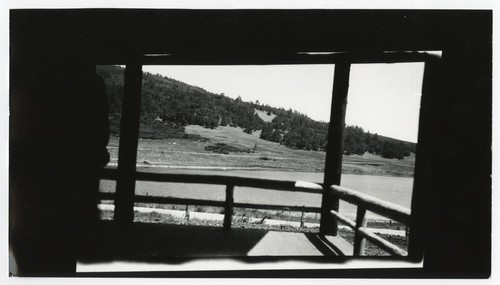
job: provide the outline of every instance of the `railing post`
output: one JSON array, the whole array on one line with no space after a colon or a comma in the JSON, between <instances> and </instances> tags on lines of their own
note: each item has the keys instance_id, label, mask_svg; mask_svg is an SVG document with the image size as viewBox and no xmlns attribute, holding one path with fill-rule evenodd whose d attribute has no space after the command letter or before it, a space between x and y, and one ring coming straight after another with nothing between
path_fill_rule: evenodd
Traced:
<instances>
[{"instance_id":1,"label":"railing post","mask_svg":"<svg viewBox=\"0 0 500 285\"><path fill-rule=\"evenodd\" d=\"M135 189L135 178L137 151L139 132L140 110L142 79L142 64L127 64L125 72L123 104L121 122L118 160L116 194L114 219L119 223L126 224L133 222L133 212Z\"/></svg>"},{"instance_id":2,"label":"railing post","mask_svg":"<svg viewBox=\"0 0 500 285\"><path fill-rule=\"evenodd\" d=\"M224 214L224 221L223 225L224 229L230 229L232 220L233 208L234 199L233 197L234 189L234 185L227 185L226 190L226 196Z\"/></svg>"},{"instance_id":3,"label":"railing post","mask_svg":"<svg viewBox=\"0 0 500 285\"><path fill-rule=\"evenodd\" d=\"M304 205L301 213L300 226L300 228L303 228L304 226L304 209L305 205Z\"/></svg>"},{"instance_id":4,"label":"railing post","mask_svg":"<svg viewBox=\"0 0 500 285\"><path fill-rule=\"evenodd\" d=\"M362 207L358 206L357 208L356 225L354 239L354 250L353 255L356 256L360 256L364 255L366 239L359 233L359 228L364 227L366 227L366 218L365 220L366 209Z\"/></svg>"},{"instance_id":5,"label":"railing post","mask_svg":"<svg viewBox=\"0 0 500 285\"><path fill-rule=\"evenodd\" d=\"M190 205L186 204L185 209L184 221L187 225L189 223L190 215L189 210L189 206Z\"/></svg>"},{"instance_id":6,"label":"railing post","mask_svg":"<svg viewBox=\"0 0 500 285\"><path fill-rule=\"evenodd\" d=\"M345 117L347 102L347 96L349 83L350 63L346 61L340 61L335 64L333 95L332 101L326 153L322 203L320 226L320 234L325 235L337 235L338 225L337 221L330 215L330 210L339 211L339 199L332 194L330 189L331 185L340 185L342 169L343 143L343 135L345 124Z\"/></svg>"}]
</instances>

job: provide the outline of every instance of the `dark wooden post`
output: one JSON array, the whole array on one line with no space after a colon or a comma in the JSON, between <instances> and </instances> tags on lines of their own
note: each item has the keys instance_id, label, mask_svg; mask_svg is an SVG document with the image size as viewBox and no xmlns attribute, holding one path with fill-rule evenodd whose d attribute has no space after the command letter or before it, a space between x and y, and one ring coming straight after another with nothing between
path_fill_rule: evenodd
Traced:
<instances>
[{"instance_id":1,"label":"dark wooden post","mask_svg":"<svg viewBox=\"0 0 500 285\"><path fill-rule=\"evenodd\" d=\"M185 210L184 222L187 224L189 223L190 216L189 209L189 205L187 204L186 203Z\"/></svg>"},{"instance_id":2,"label":"dark wooden post","mask_svg":"<svg viewBox=\"0 0 500 285\"><path fill-rule=\"evenodd\" d=\"M135 178L137 151L139 132L140 110L142 79L142 64L128 64L125 71L124 88L119 147L118 162L118 175L116 189L115 211L114 218L116 222L124 224L133 223L133 212L135 189Z\"/></svg>"},{"instance_id":3,"label":"dark wooden post","mask_svg":"<svg viewBox=\"0 0 500 285\"><path fill-rule=\"evenodd\" d=\"M419 121L418 141L416 151L414 181L411 204L411 211L410 224L405 226L411 230L407 233L408 245L408 256L411 261L420 261L423 257L425 236L425 227L428 223L428 219L429 215L427 206L429 194L426 193L427 189L433 189L433 185L430 183L428 166L436 164L432 161L433 157L429 155L433 150L439 140L436 136L439 132L435 123L441 111L436 103L436 98L440 93L440 89L442 84L443 76L440 58L432 56L426 60L424 71L421 102L420 108Z\"/></svg>"},{"instance_id":4,"label":"dark wooden post","mask_svg":"<svg viewBox=\"0 0 500 285\"><path fill-rule=\"evenodd\" d=\"M304 220L303 222L304 216L304 209L305 205L304 205L301 213L300 226L300 228L303 228L304 226Z\"/></svg>"},{"instance_id":5,"label":"dark wooden post","mask_svg":"<svg viewBox=\"0 0 500 285\"><path fill-rule=\"evenodd\" d=\"M350 63L345 61L340 61L335 64L334 84L333 89L333 95L331 107L331 112L327 144L323 190L322 205L320 225L320 234L325 235L337 235L337 221L330 215L330 210L338 211L339 205L339 199L333 196L330 189L331 185L340 185L342 169L343 141L343 133L345 125L345 117L347 101L347 96L349 83Z\"/></svg>"},{"instance_id":6,"label":"dark wooden post","mask_svg":"<svg viewBox=\"0 0 500 285\"><path fill-rule=\"evenodd\" d=\"M224 229L230 229L231 227L233 210L233 206L234 200L233 196L234 192L234 185L227 185L226 190L226 196L224 216L224 221L223 225Z\"/></svg>"},{"instance_id":7,"label":"dark wooden post","mask_svg":"<svg viewBox=\"0 0 500 285\"><path fill-rule=\"evenodd\" d=\"M365 245L366 241L364 237L360 234L359 233L358 229L361 227L366 227L366 218L365 220L366 209L362 207L358 206L357 211L356 222L356 226L354 240L354 246L353 255L356 256L360 256L364 255Z\"/></svg>"}]
</instances>

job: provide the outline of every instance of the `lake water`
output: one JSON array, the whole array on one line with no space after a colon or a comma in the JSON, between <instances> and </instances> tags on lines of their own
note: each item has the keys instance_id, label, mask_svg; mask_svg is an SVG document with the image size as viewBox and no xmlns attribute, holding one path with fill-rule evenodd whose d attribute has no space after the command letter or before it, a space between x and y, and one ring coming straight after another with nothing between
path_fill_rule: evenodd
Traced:
<instances>
[{"instance_id":1,"label":"lake water","mask_svg":"<svg viewBox=\"0 0 500 285\"><path fill-rule=\"evenodd\" d=\"M340 185L410 208L413 185L413 178L401 177L392 177L343 174ZM143 195L224 201L225 197L225 185L211 185L179 183L145 182L139 180L136 184L136 195ZM279 191L244 187L235 187L234 194L234 201L244 203L270 204L292 206L312 206L321 207L321 194ZM323 179L323 173L256 170L199 170L148 168L144 168L140 171L183 174L217 175L249 177L267 179L316 182L321 183ZM355 215L356 207L348 203L341 201L340 206L340 212L350 217ZM114 187L108 183L102 183L101 192L114 192ZM369 216L376 217L374 214Z\"/></svg>"}]
</instances>

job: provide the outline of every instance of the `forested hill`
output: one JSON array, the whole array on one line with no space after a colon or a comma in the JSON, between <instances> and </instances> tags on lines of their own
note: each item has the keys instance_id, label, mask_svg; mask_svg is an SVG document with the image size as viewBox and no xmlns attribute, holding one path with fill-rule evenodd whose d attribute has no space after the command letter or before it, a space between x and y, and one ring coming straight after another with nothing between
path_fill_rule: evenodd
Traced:
<instances>
[{"instance_id":1,"label":"forested hill","mask_svg":"<svg viewBox=\"0 0 500 285\"><path fill-rule=\"evenodd\" d=\"M239 97L235 99L227 97L223 94L215 94L194 86L157 74L155 75L145 72L143 76L142 87L141 124L141 138L163 138L175 136L187 136L184 132L184 126L189 124L212 128L223 126L241 127L245 132L250 133L261 130L260 138L266 140L280 143L291 148L319 151L325 151L327 141L328 123L315 121L305 115L291 109L277 108L255 102L245 102ZM367 151L388 158L396 158L401 159L415 151L415 144L364 132L361 128L353 126L347 126L345 130L344 154L362 154ZM120 120L123 85L124 68L116 66L98 66L97 71L105 80L110 105L111 129L112 133L118 134L118 125ZM274 118L266 122L261 117ZM258 111L267 116L259 116Z\"/></svg>"}]
</instances>

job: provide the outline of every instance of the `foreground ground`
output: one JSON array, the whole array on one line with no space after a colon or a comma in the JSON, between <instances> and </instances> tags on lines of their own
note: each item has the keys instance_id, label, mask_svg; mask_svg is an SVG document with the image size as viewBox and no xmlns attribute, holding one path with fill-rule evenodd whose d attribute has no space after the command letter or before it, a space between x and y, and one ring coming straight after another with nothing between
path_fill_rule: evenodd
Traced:
<instances>
[{"instance_id":1,"label":"foreground ground","mask_svg":"<svg viewBox=\"0 0 500 285\"><path fill-rule=\"evenodd\" d=\"M141 223L166 224L176 225L197 226L221 228L223 222L196 218L176 217L168 214L164 214L157 212L150 212L146 213L135 210L134 217L134 223ZM317 234L319 231L319 227L310 226L306 226L276 225L269 224L247 220L237 219L233 219L231 229L243 229L266 230L286 232ZM407 250L408 241L406 237L402 236L377 233L378 235L404 250ZM365 247L365 255L370 256L385 256L389 254L367 241ZM342 238L352 245L354 242L354 232L346 228L340 228L338 234ZM101 211L101 216L103 220L112 220L113 211ZM382 226L391 227L389 224L382 225L375 223L368 223L368 227L378 227ZM194 212L190 213L193 217Z\"/></svg>"}]
</instances>

